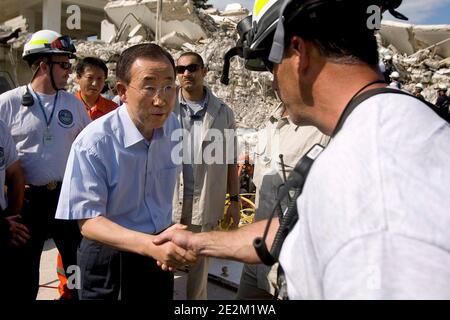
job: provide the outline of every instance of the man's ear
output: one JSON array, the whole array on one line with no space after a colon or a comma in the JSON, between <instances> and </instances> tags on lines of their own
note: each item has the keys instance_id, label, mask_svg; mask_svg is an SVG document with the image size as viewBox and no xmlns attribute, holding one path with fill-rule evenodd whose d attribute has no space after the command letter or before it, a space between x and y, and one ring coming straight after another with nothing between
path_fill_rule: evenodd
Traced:
<instances>
[{"instance_id":1,"label":"man's ear","mask_svg":"<svg viewBox=\"0 0 450 320\"><path fill-rule=\"evenodd\" d=\"M291 37L291 41L290 45L294 55L298 58L298 67L300 72L305 72L309 65L310 56L310 52L309 51L310 47L308 43L304 41L301 37L295 36Z\"/></svg>"},{"instance_id":2,"label":"man's ear","mask_svg":"<svg viewBox=\"0 0 450 320\"><path fill-rule=\"evenodd\" d=\"M126 94L127 90L127 86L123 83L121 81L117 81L116 85L116 89L119 96L122 102L127 103L127 96Z\"/></svg>"},{"instance_id":3,"label":"man's ear","mask_svg":"<svg viewBox=\"0 0 450 320\"><path fill-rule=\"evenodd\" d=\"M39 69L43 71L45 74L49 69L49 65L46 63L48 62L42 61L40 62L39 63Z\"/></svg>"},{"instance_id":4,"label":"man's ear","mask_svg":"<svg viewBox=\"0 0 450 320\"><path fill-rule=\"evenodd\" d=\"M208 67L206 66L204 66L202 70L202 74L204 78L205 77L208 71Z\"/></svg>"}]
</instances>

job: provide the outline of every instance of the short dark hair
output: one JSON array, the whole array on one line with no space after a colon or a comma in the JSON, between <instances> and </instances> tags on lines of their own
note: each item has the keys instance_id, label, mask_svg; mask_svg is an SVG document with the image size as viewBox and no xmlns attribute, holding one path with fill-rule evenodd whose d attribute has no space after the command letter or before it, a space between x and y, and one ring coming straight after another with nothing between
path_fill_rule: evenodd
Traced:
<instances>
[{"instance_id":1,"label":"short dark hair","mask_svg":"<svg viewBox=\"0 0 450 320\"><path fill-rule=\"evenodd\" d=\"M37 68L41 62L49 63L52 59L52 57L57 56L69 56L68 54L64 53L37 53L32 55L31 55L25 59L29 66L29 67L34 68L32 67Z\"/></svg>"},{"instance_id":2,"label":"short dark hair","mask_svg":"<svg viewBox=\"0 0 450 320\"><path fill-rule=\"evenodd\" d=\"M131 80L130 70L132 65L136 60L140 58L157 59L162 60L167 59L172 66L175 77L175 65L172 55L164 49L158 45L151 43L141 44L135 45L123 51L118 60L116 67L116 75L117 79L123 82L128 85Z\"/></svg>"},{"instance_id":3,"label":"short dark hair","mask_svg":"<svg viewBox=\"0 0 450 320\"><path fill-rule=\"evenodd\" d=\"M349 1L350 5L346 3L332 2L326 2L323 6L316 8L313 16L312 13L300 14L289 23L286 28L287 31L286 44L288 48L291 36L296 35L307 41L311 41L316 47L322 55L330 59L336 63L347 64L354 64L363 62L373 66L378 64L379 60L377 43L374 31L367 27L367 20L369 16L366 12L367 8L366 1L357 2Z\"/></svg>"},{"instance_id":4,"label":"short dark hair","mask_svg":"<svg viewBox=\"0 0 450 320\"><path fill-rule=\"evenodd\" d=\"M49 60L47 56L37 56L37 57L31 60L28 60L29 65L32 71L33 72L37 72L38 69L41 62L48 63Z\"/></svg>"},{"instance_id":5,"label":"short dark hair","mask_svg":"<svg viewBox=\"0 0 450 320\"><path fill-rule=\"evenodd\" d=\"M108 69L104 61L96 57L85 57L79 61L76 67L76 72L77 76L81 77L84 73L86 68L89 67L97 67L103 70L106 78L108 77Z\"/></svg>"},{"instance_id":6,"label":"short dark hair","mask_svg":"<svg viewBox=\"0 0 450 320\"><path fill-rule=\"evenodd\" d=\"M195 52L183 52L179 57L177 61L179 61L179 59L185 56L191 56L195 57L197 61L203 69L204 65L204 61L200 54L199 54Z\"/></svg>"}]
</instances>

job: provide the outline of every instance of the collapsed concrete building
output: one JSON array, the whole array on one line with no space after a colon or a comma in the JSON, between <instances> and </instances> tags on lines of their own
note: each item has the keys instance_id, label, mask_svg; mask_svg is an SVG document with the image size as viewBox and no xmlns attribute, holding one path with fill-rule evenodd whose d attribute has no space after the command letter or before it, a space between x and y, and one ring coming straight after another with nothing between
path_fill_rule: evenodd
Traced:
<instances>
[{"instance_id":1,"label":"collapsed concrete building","mask_svg":"<svg viewBox=\"0 0 450 320\"><path fill-rule=\"evenodd\" d=\"M208 65L209 72L205 80L215 93L229 104L234 109L239 127L247 128L258 128L263 125L268 114L278 103L271 87L272 77L270 73L258 73L246 71L241 60L235 59L232 64L230 86L223 86L220 82L224 53L237 41L236 25L241 19L248 15L249 11L238 4L229 5L222 11L212 8L204 10L195 10L189 0L166 0L162 1L163 22L159 41L155 38L157 21L157 1L153 0L133 1L122 0L109 2L104 9L111 20L102 23L108 27L108 32L102 33L102 41L76 41L78 56L97 56L108 62L110 70L110 78L114 83L114 76L115 62L122 51L130 46L143 41L156 41L169 50L175 59L184 51L194 51L201 54ZM69 90L76 91L75 74L69 80ZM258 106L249 113L249 105ZM172 12L165 19L164 12Z\"/></svg>"},{"instance_id":2,"label":"collapsed concrete building","mask_svg":"<svg viewBox=\"0 0 450 320\"><path fill-rule=\"evenodd\" d=\"M237 58L233 59L230 72L230 86L224 86L220 82L224 53L237 41L236 24L250 12L238 4L228 5L223 12L213 8L202 10L194 10L189 0L160 0L162 4L163 20L162 26L172 26L166 28L162 27L159 42L155 37L157 25L157 0L128 1L122 0L108 3L105 10L114 27L104 41L109 44L80 41L77 45L79 55L96 55L110 62L111 67L114 68L114 61L123 49L138 42L155 40L167 48L176 59L184 51L195 51L203 56L209 67L209 72L206 81L213 91L234 109L239 127L247 128L261 128L271 111L278 103L271 85L272 77L270 73L255 73L244 69L243 62ZM408 24L386 21L378 33L380 58L388 54L393 56L394 63L399 71L405 88L411 91L416 83L420 82L425 86L424 95L429 101L434 102L436 98L435 86L441 82L450 86L449 58L450 54L450 25L434 26L416 26ZM169 14L164 19L164 12L173 12ZM176 21L167 21L176 17ZM129 30L129 34L120 30ZM192 27L197 23L199 27ZM174 28L177 23L178 29Z\"/></svg>"},{"instance_id":3,"label":"collapsed concrete building","mask_svg":"<svg viewBox=\"0 0 450 320\"><path fill-rule=\"evenodd\" d=\"M104 8L106 18L101 23L102 28L100 40L89 41L80 39L76 41L78 57L96 56L106 61L110 70L109 80L112 86L114 82L115 64L120 53L131 45L146 41L155 41L168 49L176 59L184 51L195 51L203 56L209 68L209 72L205 80L214 92L234 109L238 126L242 128L257 129L263 126L269 114L278 103L271 85L272 76L269 72L258 73L249 71L244 68L242 60L236 58L232 60L230 74L230 86L225 86L220 83L224 53L237 41L236 24L250 12L239 4L228 5L223 12L213 8L202 10L195 9L190 0L116 0L107 2ZM380 57L389 54L393 56L394 63L401 75L405 88L411 90L415 83L420 82L425 86L424 95L429 101L434 102L436 98L435 86L439 83L450 85L450 26L416 26L394 22L383 22L379 35ZM7 40L9 46L14 48L17 64L24 42L30 33L20 32L17 38ZM74 74L69 78L68 89L73 92L77 87ZM17 81L21 85L29 80L25 78ZM23 69L19 74L27 74Z\"/></svg>"},{"instance_id":4,"label":"collapsed concrete building","mask_svg":"<svg viewBox=\"0 0 450 320\"><path fill-rule=\"evenodd\" d=\"M207 18L204 13L196 10L190 0L117 0L108 2L104 9L108 19L102 21L102 32L101 39L106 42L129 41L137 43L143 40L155 41L167 47L176 48L187 42L191 43L195 43L202 39L208 38L215 29L212 19L207 24Z\"/></svg>"},{"instance_id":5,"label":"collapsed concrete building","mask_svg":"<svg viewBox=\"0 0 450 320\"><path fill-rule=\"evenodd\" d=\"M26 21L26 30L22 28L22 31L34 32L43 29L48 29L65 34L69 34L74 38L84 38L98 34L100 34L101 22L105 15L104 8L108 0L7 0L0 0L0 9L1 15L0 20L0 24L7 20L13 19L17 17Z\"/></svg>"},{"instance_id":6,"label":"collapsed concrete building","mask_svg":"<svg viewBox=\"0 0 450 320\"><path fill-rule=\"evenodd\" d=\"M393 62L400 74L406 89L411 91L416 83L422 83L425 88L423 94L426 99L432 102L436 101L436 94L435 89L439 83L445 84L450 88L450 25L414 25L392 21L383 21L381 29L379 33L381 37L380 42L380 49L381 57L388 54L393 57Z\"/></svg>"},{"instance_id":7,"label":"collapsed concrete building","mask_svg":"<svg viewBox=\"0 0 450 320\"><path fill-rule=\"evenodd\" d=\"M402 54L412 55L420 50L427 49L427 48L431 50L436 54L444 58L450 57L450 25L414 25L406 23L393 21L383 21L380 33L383 38L387 43L391 44Z\"/></svg>"}]
</instances>

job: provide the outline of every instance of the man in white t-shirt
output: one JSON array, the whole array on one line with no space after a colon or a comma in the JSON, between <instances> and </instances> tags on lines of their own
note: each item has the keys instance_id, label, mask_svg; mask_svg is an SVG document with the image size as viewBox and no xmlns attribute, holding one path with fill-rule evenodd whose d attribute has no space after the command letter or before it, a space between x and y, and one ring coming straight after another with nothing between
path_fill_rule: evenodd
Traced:
<instances>
[{"instance_id":1,"label":"man in white t-shirt","mask_svg":"<svg viewBox=\"0 0 450 320\"><path fill-rule=\"evenodd\" d=\"M313 164L297 202L298 220L282 245L279 260L284 271L288 297L292 299L450 299L450 233L450 198L448 194L450 179L450 126L427 105L416 98L399 91L374 95L362 102L353 110L346 108L351 102L374 93L387 90L379 70L376 38L370 24L369 5L378 4L398 17L403 16L395 10L402 1L324 1L312 2L287 0L255 4L255 12L245 26L252 26L252 33L240 30L244 39L242 52L248 68L260 70L265 66L274 73L274 83L294 123L314 125L332 138L328 146ZM194 234L182 231L162 236L155 243L171 240L200 254L236 259L250 263L257 263L260 259L252 246L252 240L263 233L266 224L262 221L231 232L217 232ZM279 222L274 217L265 242L270 250Z\"/></svg>"},{"instance_id":2,"label":"man in white t-shirt","mask_svg":"<svg viewBox=\"0 0 450 320\"><path fill-rule=\"evenodd\" d=\"M61 35L51 30L42 30L33 34L24 46L23 59L28 62L33 74L30 84L6 92L0 96L0 118L4 121L11 132L24 173L27 187L25 191L26 205L22 216L24 224L29 228L31 236L30 241L23 248L22 258L11 262L17 265L18 278L20 282L17 286L21 287L20 298L35 299L38 291L40 258L44 243L48 236L52 236L61 255L65 269L72 265L76 265L76 251L81 237L76 222L55 220L54 217L66 163L72 143L80 132L90 121L82 103L74 96L63 90L71 70L70 58L74 57L75 48L69 37Z\"/></svg>"}]
</instances>

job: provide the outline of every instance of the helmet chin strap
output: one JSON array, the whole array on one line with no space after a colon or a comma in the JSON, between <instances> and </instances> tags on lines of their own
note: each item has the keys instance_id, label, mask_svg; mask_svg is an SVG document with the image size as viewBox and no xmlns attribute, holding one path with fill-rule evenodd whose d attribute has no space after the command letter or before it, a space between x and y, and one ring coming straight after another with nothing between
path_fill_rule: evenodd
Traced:
<instances>
[{"instance_id":1,"label":"helmet chin strap","mask_svg":"<svg viewBox=\"0 0 450 320\"><path fill-rule=\"evenodd\" d=\"M51 84L53 88L56 92L56 93L60 90L62 89L57 88L57 87L54 80L53 71L54 64L53 63L51 58L50 56L48 61L50 65L50 74Z\"/></svg>"}]
</instances>

